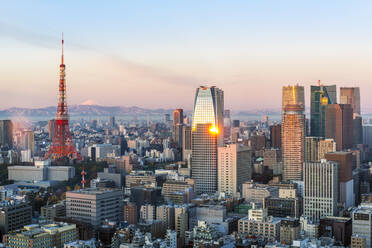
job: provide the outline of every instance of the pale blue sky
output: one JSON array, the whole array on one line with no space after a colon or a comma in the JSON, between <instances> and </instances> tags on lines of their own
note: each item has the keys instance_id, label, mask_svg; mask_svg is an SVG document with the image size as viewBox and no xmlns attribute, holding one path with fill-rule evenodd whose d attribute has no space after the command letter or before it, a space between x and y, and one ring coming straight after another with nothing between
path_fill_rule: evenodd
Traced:
<instances>
[{"instance_id":1,"label":"pale blue sky","mask_svg":"<svg viewBox=\"0 0 372 248\"><path fill-rule=\"evenodd\" d=\"M363 108L372 108L372 100L367 98L372 89L371 79L372 51L372 1L257 1L97 1L2 1L0 11L0 110L11 106L32 107L56 105L61 31L65 33L68 96L69 104L77 104L89 99L103 105L135 105L145 107L183 107L191 110L195 89L198 85L211 84L224 88L226 106L233 109L270 108L280 106L281 85L297 83L307 86L316 83L318 79L341 86L361 86Z\"/></svg>"}]
</instances>

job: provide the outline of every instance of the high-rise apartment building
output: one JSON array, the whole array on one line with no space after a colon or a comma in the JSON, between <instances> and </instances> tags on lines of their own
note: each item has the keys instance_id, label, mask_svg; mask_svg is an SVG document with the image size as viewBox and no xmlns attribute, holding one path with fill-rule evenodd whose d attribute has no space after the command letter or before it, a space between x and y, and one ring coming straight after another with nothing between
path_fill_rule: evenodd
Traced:
<instances>
[{"instance_id":1,"label":"high-rise apartment building","mask_svg":"<svg viewBox=\"0 0 372 248\"><path fill-rule=\"evenodd\" d=\"M207 87L201 86L196 92L192 125L192 178L195 178L196 193L215 193L217 190L217 146L221 146L223 143L223 108L224 110L223 92L221 89L214 87Z\"/></svg>"},{"instance_id":2,"label":"high-rise apartment building","mask_svg":"<svg viewBox=\"0 0 372 248\"><path fill-rule=\"evenodd\" d=\"M93 225L95 227L99 226L106 220L111 221L115 221L120 222L123 218L123 205L122 200L123 194L121 190L102 188L88 188L80 190L66 192L66 217L69 218Z\"/></svg>"},{"instance_id":3,"label":"high-rise apartment building","mask_svg":"<svg viewBox=\"0 0 372 248\"><path fill-rule=\"evenodd\" d=\"M358 115L362 114L361 113L360 108L360 88L358 87L341 87L340 90L340 104L350 104L353 110L353 114L354 113Z\"/></svg>"},{"instance_id":4,"label":"high-rise apartment building","mask_svg":"<svg viewBox=\"0 0 372 248\"><path fill-rule=\"evenodd\" d=\"M168 229L174 230L175 228L175 218L174 220L175 215L174 206L170 205L161 205L156 208L156 218L157 220L161 220L164 224L167 230Z\"/></svg>"},{"instance_id":5,"label":"high-rise apartment building","mask_svg":"<svg viewBox=\"0 0 372 248\"><path fill-rule=\"evenodd\" d=\"M332 139L323 139L318 142L318 161L325 158L325 154L336 151L336 142Z\"/></svg>"},{"instance_id":6,"label":"high-rise apartment building","mask_svg":"<svg viewBox=\"0 0 372 248\"><path fill-rule=\"evenodd\" d=\"M239 191L241 193L241 187L243 183L251 179L252 169L252 153L248 147L237 144L231 144L224 147L218 147L218 191L225 194L232 196L237 196Z\"/></svg>"},{"instance_id":7,"label":"high-rise apartment building","mask_svg":"<svg viewBox=\"0 0 372 248\"><path fill-rule=\"evenodd\" d=\"M303 206L304 212L304 216L308 218L314 222L319 222L320 218L324 216L332 216L336 215L337 211L338 189L339 180L338 179L338 162L323 160L319 162L304 162L304 202Z\"/></svg>"},{"instance_id":8,"label":"high-rise apartment building","mask_svg":"<svg viewBox=\"0 0 372 248\"><path fill-rule=\"evenodd\" d=\"M0 146L7 146L10 148L12 148L13 144L13 124L11 120L0 120Z\"/></svg>"},{"instance_id":9,"label":"high-rise apartment building","mask_svg":"<svg viewBox=\"0 0 372 248\"><path fill-rule=\"evenodd\" d=\"M304 159L305 128L305 118L303 106L296 104L297 105L289 104L286 105L282 114L282 156L284 169L283 176L283 180L302 180L302 166Z\"/></svg>"},{"instance_id":10,"label":"high-rise apartment building","mask_svg":"<svg viewBox=\"0 0 372 248\"><path fill-rule=\"evenodd\" d=\"M320 86L311 86L311 102L310 107L311 105L310 112L311 116L310 123L310 128L311 136L320 137L325 137L325 109L328 104L333 104L337 103L337 92L336 85L332 85L328 86L318 85Z\"/></svg>"},{"instance_id":11,"label":"high-rise apartment building","mask_svg":"<svg viewBox=\"0 0 372 248\"><path fill-rule=\"evenodd\" d=\"M144 221L151 221L156 219L156 206L151 204L145 204L141 206L140 211L140 219Z\"/></svg>"},{"instance_id":12,"label":"high-rise apartment building","mask_svg":"<svg viewBox=\"0 0 372 248\"><path fill-rule=\"evenodd\" d=\"M335 152L336 150L336 144L333 139L325 139L321 137L316 137L310 136L305 138L305 161L320 161L320 160L325 158L325 154L331 152Z\"/></svg>"},{"instance_id":13,"label":"high-rise apartment building","mask_svg":"<svg viewBox=\"0 0 372 248\"><path fill-rule=\"evenodd\" d=\"M189 217L188 206L186 205L176 205L174 208L175 217L174 215L175 224L175 229L179 238L182 240L185 238L185 233L188 229L189 231Z\"/></svg>"},{"instance_id":14,"label":"high-rise apartment building","mask_svg":"<svg viewBox=\"0 0 372 248\"><path fill-rule=\"evenodd\" d=\"M131 202L128 202L128 203L124 205L124 215L123 217L124 221L128 222L128 224L132 224L136 225L138 223L138 219L137 208L136 204Z\"/></svg>"},{"instance_id":15,"label":"high-rise apartment building","mask_svg":"<svg viewBox=\"0 0 372 248\"><path fill-rule=\"evenodd\" d=\"M299 85L295 85L289 86L291 85L287 86L283 86L282 91L282 111L284 110L287 105L292 104L290 105L296 104L294 105L299 105L304 109L305 106L304 87Z\"/></svg>"},{"instance_id":16,"label":"high-rise apartment building","mask_svg":"<svg viewBox=\"0 0 372 248\"><path fill-rule=\"evenodd\" d=\"M336 142L336 147L338 151L339 151L351 148L353 144L353 112L352 108L350 104L329 104L326 108L326 116L325 127L326 125L325 134L326 138L333 138Z\"/></svg>"},{"instance_id":17,"label":"high-rise apartment building","mask_svg":"<svg viewBox=\"0 0 372 248\"><path fill-rule=\"evenodd\" d=\"M318 161L318 146L319 142L321 139L320 137L308 136L310 137L305 137L305 161Z\"/></svg>"}]
</instances>

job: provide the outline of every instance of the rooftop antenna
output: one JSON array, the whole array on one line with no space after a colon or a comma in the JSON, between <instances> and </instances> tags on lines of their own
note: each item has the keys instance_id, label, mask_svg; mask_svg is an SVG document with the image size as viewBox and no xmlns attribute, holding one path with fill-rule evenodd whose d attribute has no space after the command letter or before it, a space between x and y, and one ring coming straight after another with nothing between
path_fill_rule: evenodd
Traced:
<instances>
[{"instance_id":1,"label":"rooftop antenna","mask_svg":"<svg viewBox=\"0 0 372 248\"><path fill-rule=\"evenodd\" d=\"M62 31L62 52L61 61L63 65L64 63L64 35Z\"/></svg>"}]
</instances>

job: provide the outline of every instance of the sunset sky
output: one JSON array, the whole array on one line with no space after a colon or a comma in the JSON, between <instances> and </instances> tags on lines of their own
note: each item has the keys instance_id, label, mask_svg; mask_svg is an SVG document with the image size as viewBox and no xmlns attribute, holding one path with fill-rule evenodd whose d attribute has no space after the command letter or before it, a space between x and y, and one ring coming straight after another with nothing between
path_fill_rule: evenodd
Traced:
<instances>
[{"instance_id":1,"label":"sunset sky","mask_svg":"<svg viewBox=\"0 0 372 248\"><path fill-rule=\"evenodd\" d=\"M139 106L149 108L192 108L196 86L202 85L215 85L225 90L225 107L236 110L243 110L281 107L281 86L296 83L306 86L306 92L309 93L309 85L315 84L319 78L326 84L336 84L340 86L357 86L361 88L362 108L372 108L372 18L372 1L316 1L247 0L237 1L200 0L190 1L147 1L143 0L125 1L2 1L0 10L0 109L12 107L41 107L57 105L58 68L60 63L60 41L62 31L65 36L65 59L67 76L68 104L79 104L88 100L101 105ZM308 107L309 95L305 100Z\"/></svg>"}]
</instances>

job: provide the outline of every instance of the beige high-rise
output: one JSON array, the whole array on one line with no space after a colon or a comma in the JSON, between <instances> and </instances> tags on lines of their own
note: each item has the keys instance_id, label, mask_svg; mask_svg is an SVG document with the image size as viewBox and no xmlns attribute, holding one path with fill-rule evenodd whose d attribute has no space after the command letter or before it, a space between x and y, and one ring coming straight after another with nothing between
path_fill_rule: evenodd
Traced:
<instances>
[{"instance_id":1,"label":"beige high-rise","mask_svg":"<svg viewBox=\"0 0 372 248\"><path fill-rule=\"evenodd\" d=\"M241 184L251 179L252 168L251 153L250 149L246 146L244 146L237 144L231 144L224 147L218 147L218 191L223 192L231 196L237 196L238 192L241 188Z\"/></svg>"},{"instance_id":2,"label":"beige high-rise","mask_svg":"<svg viewBox=\"0 0 372 248\"><path fill-rule=\"evenodd\" d=\"M305 117L302 105L294 104L287 104L284 109L282 116L282 155L284 168L283 179L286 180L302 180L302 165L304 161L304 150L305 128Z\"/></svg>"}]
</instances>

